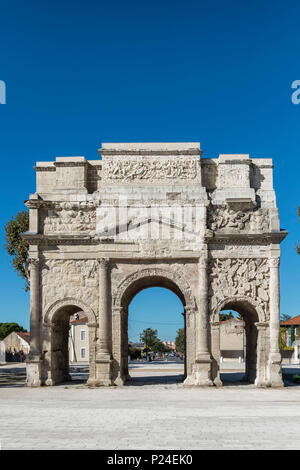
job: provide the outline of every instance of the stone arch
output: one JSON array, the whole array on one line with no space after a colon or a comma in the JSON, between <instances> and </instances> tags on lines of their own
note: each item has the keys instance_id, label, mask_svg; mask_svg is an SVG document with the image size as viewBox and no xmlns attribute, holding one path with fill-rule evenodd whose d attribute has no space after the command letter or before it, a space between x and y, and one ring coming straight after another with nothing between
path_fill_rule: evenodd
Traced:
<instances>
[{"instance_id":1,"label":"stone arch","mask_svg":"<svg viewBox=\"0 0 300 470\"><path fill-rule=\"evenodd\" d=\"M219 301L218 303L212 311L210 320L212 324L219 321L219 314L224 307L226 306L230 309L236 310L236 306L237 307L242 310L255 312L257 316L257 321L262 322L266 322L266 314L262 308L259 302L254 299L250 297L244 296L234 296L230 297L227 297Z\"/></svg>"},{"instance_id":2,"label":"stone arch","mask_svg":"<svg viewBox=\"0 0 300 470\"><path fill-rule=\"evenodd\" d=\"M133 297L142 290L148 287L164 287L174 292L181 300L186 310L195 310L196 306L195 300L188 283L181 273L179 275L170 269L153 267L139 270L132 273L120 282L116 289L113 302L114 308L119 308L124 307L124 303L128 306Z\"/></svg>"},{"instance_id":3,"label":"stone arch","mask_svg":"<svg viewBox=\"0 0 300 470\"><path fill-rule=\"evenodd\" d=\"M117 354L114 356L118 358L117 373L116 384L124 384L130 377L128 371L128 307L132 299L141 291L149 287L162 287L170 290L178 296L184 306L185 314L185 326L187 339L186 343L194 343L193 339L189 341L191 335L195 335L193 330L190 326L190 317L195 313L196 307L196 303L190 287L182 272L177 270L155 267L150 267L138 270L130 274L122 280L114 291L113 298L113 314L114 320L120 331L119 344L116 346ZM192 360L192 354L188 348L186 355L185 373L190 366L187 362Z\"/></svg>"},{"instance_id":4,"label":"stone arch","mask_svg":"<svg viewBox=\"0 0 300 470\"><path fill-rule=\"evenodd\" d=\"M213 348L213 356L219 364L221 352L219 315L223 309L231 309L240 313L244 321L246 339L245 381L259 385L264 382L264 371L266 360L263 354L264 348L263 344L265 340L262 336L263 332L260 327L267 325L265 312L258 301L250 297L244 296L234 296L224 298L216 305L212 312L210 321L212 330L216 327L218 331L215 331ZM220 367L218 363L216 368L218 379L220 379L219 371Z\"/></svg>"},{"instance_id":5,"label":"stone arch","mask_svg":"<svg viewBox=\"0 0 300 470\"><path fill-rule=\"evenodd\" d=\"M95 314L92 308L87 305L81 300L71 297L65 297L67 298L57 300L46 308L44 319L44 325L51 325L54 317L59 310L66 309L70 309L70 314L72 314L82 310L86 315L90 324L95 324L97 319Z\"/></svg>"},{"instance_id":6,"label":"stone arch","mask_svg":"<svg viewBox=\"0 0 300 470\"><path fill-rule=\"evenodd\" d=\"M45 354L45 361L44 383L47 385L55 385L62 382L70 380L69 371L69 317L75 313L82 311L88 317L89 345L89 356L90 377L92 372L94 373L96 330L97 325L95 313L92 308L85 304L83 301L73 297L67 297L63 299L58 299L46 308L43 324L45 328L47 340Z\"/></svg>"}]
</instances>

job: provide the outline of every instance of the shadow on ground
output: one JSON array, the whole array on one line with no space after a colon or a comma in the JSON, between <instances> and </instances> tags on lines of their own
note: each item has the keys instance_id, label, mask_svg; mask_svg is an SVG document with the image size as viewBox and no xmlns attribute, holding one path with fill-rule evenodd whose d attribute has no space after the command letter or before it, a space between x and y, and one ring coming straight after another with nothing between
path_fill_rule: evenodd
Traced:
<instances>
[{"instance_id":1,"label":"shadow on ground","mask_svg":"<svg viewBox=\"0 0 300 470\"><path fill-rule=\"evenodd\" d=\"M25 386L26 378L26 367L14 367L13 365L9 368L0 368L0 388L11 387L21 387Z\"/></svg>"},{"instance_id":2,"label":"shadow on ground","mask_svg":"<svg viewBox=\"0 0 300 470\"><path fill-rule=\"evenodd\" d=\"M173 384L182 383L184 379L184 378L183 374L175 374L177 375L157 376L149 376L137 377L133 377L124 385L129 386L143 386L147 385L164 384L169 384L167 385Z\"/></svg>"},{"instance_id":3,"label":"shadow on ground","mask_svg":"<svg viewBox=\"0 0 300 470\"><path fill-rule=\"evenodd\" d=\"M18 364L18 366L13 364L10 366L0 367L0 388L17 387L22 387L26 386L26 364ZM182 383L184 379L183 374L175 374L173 375L153 375L137 377L134 377L126 383L126 386L139 386L161 384L168 384L166 385ZM88 379L89 375L89 366L70 366L70 372L71 380L60 385L84 385ZM244 381L244 372L222 372L220 376L224 386L239 386L252 385L248 382ZM296 367L295 368L289 367L287 368L283 367L283 378L285 387L299 387L299 383L295 383L293 377L296 374L300 375L300 369Z\"/></svg>"}]
</instances>

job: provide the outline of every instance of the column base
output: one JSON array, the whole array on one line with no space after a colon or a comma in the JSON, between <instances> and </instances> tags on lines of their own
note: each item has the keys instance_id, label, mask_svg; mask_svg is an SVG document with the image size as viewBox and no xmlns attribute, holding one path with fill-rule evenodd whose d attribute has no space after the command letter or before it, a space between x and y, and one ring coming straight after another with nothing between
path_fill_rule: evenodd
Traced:
<instances>
[{"instance_id":1,"label":"column base","mask_svg":"<svg viewBox=\"0 0 300 470\"><path fill-rule=\"evenodd\" d=\"M34 358L33 356L27 360L26 363L26 371L27 375L26 384L29 387L40 387L42 384L41 375L42 367L42 363L43 361L38 357Z\"/></svg>"},{"instance_id":2,"label":"column base","mask_svg":"<svg viewBox=\"0 0 300 470\"><path fill-rule=\"evenodd\" d=\"M211 359L206 357L207 358L197 359L193 367L193 371L191 375L187 376L187 378L183 381L184 386L197 386L206 387L213 386L213 383L211 379Z\"/></svg>"},{"instance_id":3,"label":"column base","mask_svg":"<svg viewBox=\"0 0 300 470\"><path fill-rule=\"evenodd\" d=\"M281 356L280 353L271 353L269 362L268 367L268 377L267 386L272 386L270 387L277 388L284 387L284 384L282 378Z\"/></svg>"},{"instance_id":4,"label":"column base","mask_svg":"<svg viewBox=\"0 0 300 470\"><path fill-rule=\"evenodd\" d=\"M220 378L220 376L218 376L214 379L213 384L217 387L221 387L223 386L223 382L222 381Z\"/></svg>"},{"instance_id":5,"label":"column base","mask_svg":"<svg viewBox=\"0 0 300 470\"><path fill-rule=\"evenodd\" d=\"M97 359L96 360L96 379L90 379L94 381L93 382L94 386L110 386L114 385L114 382L112 378L112 365L113 361L106 355L99 355Z\"/></svg>"}]
</instances>

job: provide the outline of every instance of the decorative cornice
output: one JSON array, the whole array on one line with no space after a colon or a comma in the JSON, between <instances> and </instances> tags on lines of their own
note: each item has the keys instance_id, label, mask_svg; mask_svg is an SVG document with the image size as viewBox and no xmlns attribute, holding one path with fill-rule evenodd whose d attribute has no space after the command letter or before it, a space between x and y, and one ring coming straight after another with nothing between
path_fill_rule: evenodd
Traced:
<instances>
[{"instance_id":1,"label":"decorative cornice","mask_svg":"<svg viewBox=\"0 0 300 470\"><path fill-rule=\"evenodd\" d=\"M183 155L197 155L201 156L202 150L198 149L174 150L117 150L99 149L99 154L103 156L113 156L117 155L138 156L138 155L145 156L176 156Z\"/></svg>"},{"instance_id":2,"label":"decorative cornice","mask_svg":"<svg viewBox=\"0 0 300 470\"><path fill-rule=\"evenodd\" d=\"M33 167L36 172L48 172L46 171L55 172L56 170L57 169L53 166L35 166Z\"/></svg>"},{"instance_id":3,"label":"decorative cornice","mask_svg":"<svg viewBox=\"0 0 300 470\"><path fill-rule=\"evenodd\" d=\"M54 166L57 167L83 167L87 165L87 161L75 162L71 161L73 162L54 162Z\"/></svg>"},{"instance_id":4,"label":"decorative cornice","mask_svg":"<svg viewBox=\"0 0 300 470\"><path fill-rule=\"evenodd\" d=\"M259 233L223 233L214 232L205 234L205 242L209 244L214 244L218 243L227 244L255 245L260 244L270 244L272 243L277 244L282 242L288 234L288 231L283 230L279 232Z\"/></svg>"},{"instance_id":5,"label":"decorative cornice","mask_svg":"<svg viewBox=\"0 0 300 470\"><path fill-rule=\"evenodd\" d=\"M26 232L22 234L22 238L26 240L30 245L51 245L49 246L58 245L99 245L99 242L100 241L89 235L70 235L66 234L66 235L62 234L58 235L46 235L35 233L30 233Z\"/></svg>"}]
</instances>

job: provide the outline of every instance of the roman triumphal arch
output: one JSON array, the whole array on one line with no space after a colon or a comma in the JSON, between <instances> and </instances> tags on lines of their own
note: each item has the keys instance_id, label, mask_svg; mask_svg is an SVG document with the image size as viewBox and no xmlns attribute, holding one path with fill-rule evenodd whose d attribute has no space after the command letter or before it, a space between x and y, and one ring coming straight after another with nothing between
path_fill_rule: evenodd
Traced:
<instances>
[{"instance_id":1,"label":"roman triumphal arch","mask_svg":"<svg viewBox=\"0 0 300 470\"><path fill-rule=\"evenodd\" d=\"M252 158L247 155L221 155L217 158L202 158L199 143L105 143L100 150L101 160L87 160L83 157L57 157L55 161L37 163L35 168L37 177L36 190L26 202L30 216L30 230L23 235L30 245L30 285L31 349L27 364L27 386L54 385L68 379L68 336L70 316L82 310L88 318L90 375L88 385L123 385L129 377L127 360L128 352L127 320L129 303L138 292L148 287L165 287L178 295L184 307L186 338L186 372L185 385L197 386L222 385L219 369L220 359L220 342L219 313L225 309L233 309L240 313L245 322L246 340L246 378L258 386L282 387L281 360L279 345L279 277L280 243L288 233L280 228L273 182L272 159Z\"/></svg>"}]
</instances>

